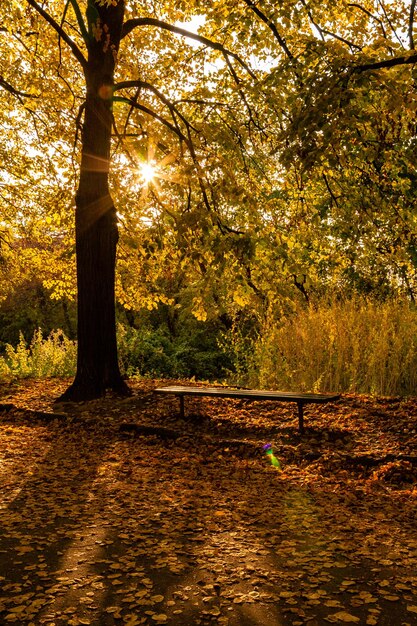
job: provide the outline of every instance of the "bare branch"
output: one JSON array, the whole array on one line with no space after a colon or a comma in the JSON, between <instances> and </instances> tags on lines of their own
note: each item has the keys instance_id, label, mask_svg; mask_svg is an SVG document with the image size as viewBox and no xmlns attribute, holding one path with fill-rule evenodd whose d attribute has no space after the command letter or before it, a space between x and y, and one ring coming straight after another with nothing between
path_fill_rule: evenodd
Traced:
<instances>
[{"instance_id":1,"label":"bare branch","mask_svg":"<svg viewBox=\"0 0 417 626\"><path fill-rule=\"evenodd\" d=\"M123 26L122 33L122 38L129 34L133 29L139 26L154 26L168 31L194 40L212 49L217 50L234 59L243 67L254 80L257 80L256 76L245 62L236 54L226 48L222 44L213 41L203 36L191 32L185 29L180 28L154 18L134 18L126 21Z\"/></svg>"},{"instance_id":2,"label":"bare branch","mask_svg":"<svg viewBox=\"0 0 417 626\"><path fill-rule=\"evenodd\" d=\"M83 54L76 44L67 34L61 26L55 21L53 17L48 14L35 0L26 0L26 2L36 10L54 29L58 34L63 41L69 46L77 60L78 60L85 71L87 67L87 61Z\"/></svg>"},{"instance_id":3,"label":"bare branch","mask_svg":"<svg viewBox=\"0 0 417 626\"><path fill-rule=\"evenodd\" d=\"M266 16L255 4L252 0L244 0L245 4L267 25L272 32L274 36L285 53L290 60L294 60L294 56L289 49L284 38L280 34L276 26L271 19Z\"/></svg>"}]
</instances>

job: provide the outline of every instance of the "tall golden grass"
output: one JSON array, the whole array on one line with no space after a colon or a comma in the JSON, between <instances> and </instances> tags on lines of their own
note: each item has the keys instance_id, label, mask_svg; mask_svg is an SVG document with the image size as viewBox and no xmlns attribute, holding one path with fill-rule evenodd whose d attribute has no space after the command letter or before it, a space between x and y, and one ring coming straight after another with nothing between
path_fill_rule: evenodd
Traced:
<instances>
[{"instance_id":1,"label":"tall golden grass","mask_svg":"<svg viewBox=\"0 0 417 626\"><path fill-rule=\"evenodd\" d=\"M266 322L255 344L248 366L247 383L264 388L309 391L346 391L390 396L395 395L417 395L417 310L407 302L391 301L380 303L364 300L352 300L299 309L294 315L280 323Z\"/></svg>"}]
</instances>

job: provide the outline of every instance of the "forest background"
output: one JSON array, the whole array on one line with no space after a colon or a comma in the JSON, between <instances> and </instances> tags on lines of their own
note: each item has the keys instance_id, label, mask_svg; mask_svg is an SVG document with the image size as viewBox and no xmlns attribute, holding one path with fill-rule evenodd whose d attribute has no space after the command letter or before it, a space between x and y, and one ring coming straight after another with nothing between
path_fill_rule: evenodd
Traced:
<instances>
[{"instance_id":1,"label":"forest background","mask_svg":"<svg viewBox=\"0 0 417 626\"><path fill-rule=\"evenodd\" d=\"M415 1L302 1L262 2L227 0L182 2L131 0L125 10L141 22L123 38L113 95L113 128L111 190L117 209L119 234L116 287L120 362L126 375L223 380L233 384L303 390L345 390L388 395L415 394L417 365L416 108ZM79 169L81 124L85 94L80 70L71 59L71 52L30 3L12 1L0 7L1 104L0 191L0 377L70 375L75 372L76 294L74 199ZM50 0L42 4L77 44L85 35L80 11L93 9L94 2Z\"/></svg>"}]
</instances>

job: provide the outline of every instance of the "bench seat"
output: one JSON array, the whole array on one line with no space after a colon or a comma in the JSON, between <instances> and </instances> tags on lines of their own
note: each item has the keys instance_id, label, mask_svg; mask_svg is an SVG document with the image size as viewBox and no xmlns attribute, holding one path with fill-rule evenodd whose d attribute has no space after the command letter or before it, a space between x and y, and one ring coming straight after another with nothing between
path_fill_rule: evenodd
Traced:
<instances>
[{"instance_id":1,"label":"bench seat","mask_svg":"<svg viewBox=\"0 0 417 626\"><path fill-rule=\"evenodd\" d=\"M334 401L340 399L340 395L336 394L302 393L273 391L250 389L236 389L224 387L167 386L154 389L154 392L160 394L172 394L180 397L180 416L184 419L184 398L186 395L191 396L206 396L222 398L230 398L262 401L295 402L298 408L299 432L304 433L304 405L309 403L314 404L321 404Z\"/></svg>"}]
</instances>

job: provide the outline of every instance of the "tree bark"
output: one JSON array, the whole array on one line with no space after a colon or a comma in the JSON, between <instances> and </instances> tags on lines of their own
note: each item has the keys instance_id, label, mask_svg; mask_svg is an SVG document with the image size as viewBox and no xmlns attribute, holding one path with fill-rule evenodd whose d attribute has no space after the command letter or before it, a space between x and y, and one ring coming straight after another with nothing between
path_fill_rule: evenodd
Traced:
<instances>
[{"instance_id":1,"label":"tree bark","mask_svg":"<svg viewBox=\"0 0 417 626\"><path fill-rule=\"evenodd\" d=\"M81 168L78 190L76 196L76 226L78 341L77 371L74 382L59 400L81 401L103 396L108 388L125 395L130 392L121 375L118 362L116 336L115 303L115 271L118 234L116 211L109 189L109 176L112 122L112 88L124 14L124 0L119 0L116 6L96 6L93 15L89 17L90 42L88 48L88 61L86 71L86 84L87 90L84 113Z\"/></svg>"}]
</instances>

